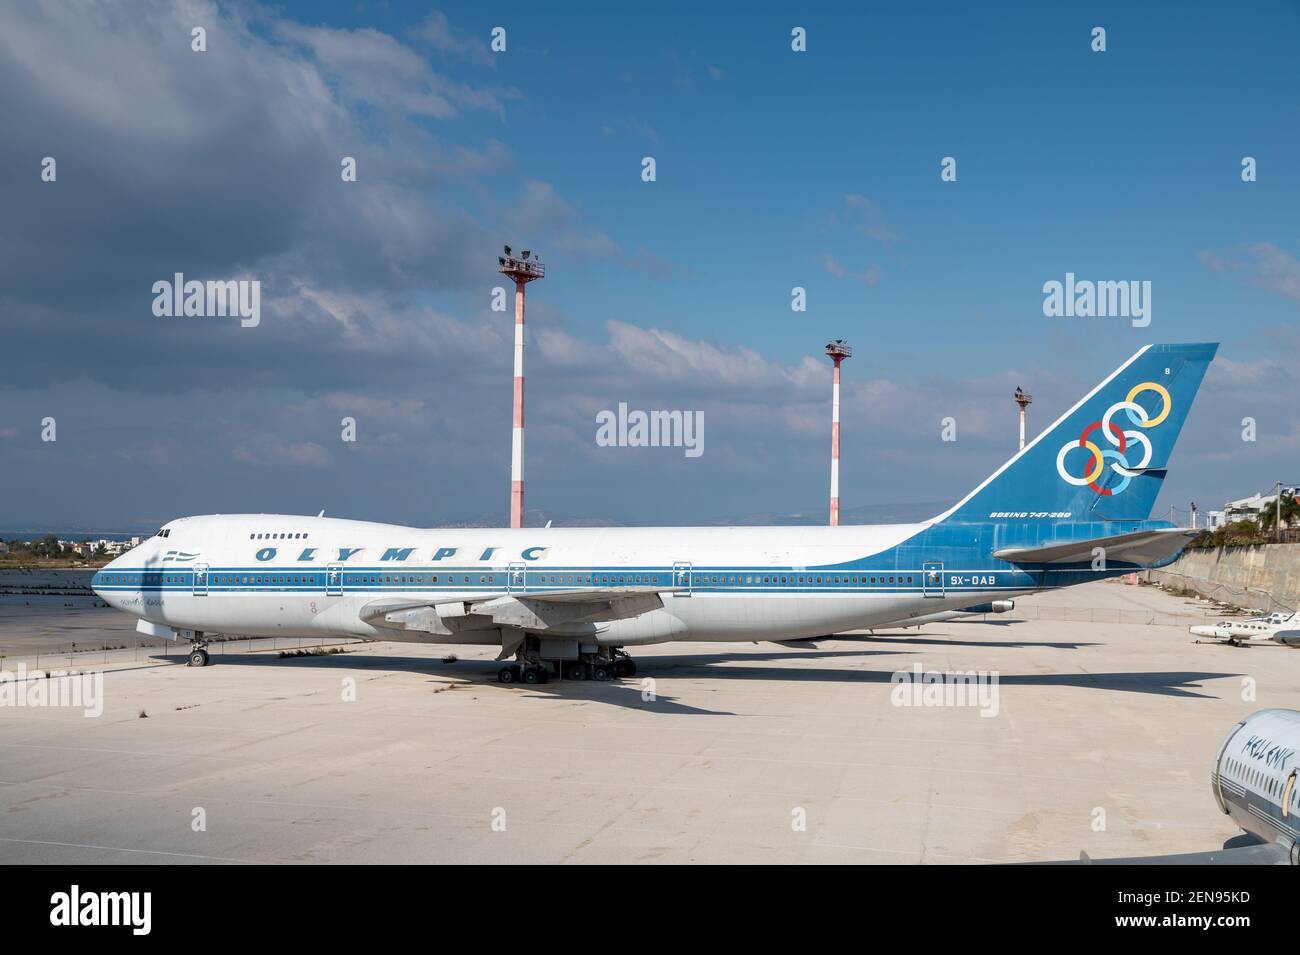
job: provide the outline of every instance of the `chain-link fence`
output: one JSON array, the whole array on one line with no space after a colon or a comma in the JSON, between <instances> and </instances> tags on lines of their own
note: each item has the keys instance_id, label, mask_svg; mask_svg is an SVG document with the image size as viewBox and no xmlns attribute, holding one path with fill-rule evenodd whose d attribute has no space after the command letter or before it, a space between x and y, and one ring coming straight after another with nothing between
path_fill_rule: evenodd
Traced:
<instances>
[{"instance_id":1,"label":"chain-link fence","mask_svg":"<svg viewBox=\"0 0 1300 955\"><path fill-rule=\"evenodd\" d=\"M1018 604L1015 609L1004 614L990 615L984 618L991 621L1013 619L1087 623L1167 626L1192 626L1216 621L1225 617L1225 612L1218 609L1207 609L1201 612L1193 608L1177 613L1138 609L1097 608L1032 605L1022 606Z\"/></svg>"},{"instance_id":2,"label":"chain-link fence","mask_svg":"<svg viewBox=\"0 0 1300 955\"><path fill-rule=\"evenodd\" d=\"M1223 602L1237 607L1248 608L1266 613L1281 612L1294 613L1296 609L1296 600L1288 595L1278 595L1260 588L1235 586L1162 569L1158 571L1147 571L1144 575L1148 580L1185 593Z\"/></svg>"}]
</instances>

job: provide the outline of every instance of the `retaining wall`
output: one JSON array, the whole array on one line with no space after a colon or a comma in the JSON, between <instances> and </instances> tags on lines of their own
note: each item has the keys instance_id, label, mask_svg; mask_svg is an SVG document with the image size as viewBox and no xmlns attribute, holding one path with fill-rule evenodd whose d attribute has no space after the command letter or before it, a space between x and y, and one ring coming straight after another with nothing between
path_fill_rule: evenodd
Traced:
<instances>
[{"instance_id":1,"label":"retaining wall","mask_svg":"<svg viewBox=\"0 0 1300 955\"><path fill-rule=\"evenodd\" d=\"M1187 550L1172 564L1162 569L1142 572L1146 580L1172 587L1181 587L1239 607L1261 608L1268 612L1277 610L1294 611L1300 607L1300 544L1283 543L1245 547Z\"/></svg>"}]
</instances>

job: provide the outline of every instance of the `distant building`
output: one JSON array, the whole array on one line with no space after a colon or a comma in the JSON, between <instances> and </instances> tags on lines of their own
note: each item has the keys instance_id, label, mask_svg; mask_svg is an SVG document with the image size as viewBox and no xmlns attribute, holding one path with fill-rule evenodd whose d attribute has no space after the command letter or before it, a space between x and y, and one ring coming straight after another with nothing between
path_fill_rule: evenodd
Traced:
<instances>
[{"instance_id":1,"label":"distant building","mask_svg":"<svg viewBox=\"0 0 1300 955\"><path fill-rule=\"evenodd\" d=\"M1226 503L1224 509L1207 512L1208 521L1207 526L1212 529L1241 520L1257 521L1264 510L1276 504L1278 493L1257 493L1249 497ZM1300 486L1284 486L1281 493L1286 496L1294 496L1300 493Z\"/></svg>"}]
</instances>

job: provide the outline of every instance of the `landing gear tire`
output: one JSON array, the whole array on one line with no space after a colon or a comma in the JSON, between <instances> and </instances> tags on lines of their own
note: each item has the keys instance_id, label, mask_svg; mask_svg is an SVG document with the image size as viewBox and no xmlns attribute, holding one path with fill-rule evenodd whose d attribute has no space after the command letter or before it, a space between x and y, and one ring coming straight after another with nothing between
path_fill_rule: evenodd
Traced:
<instances>
[{"instance_id":1,"label":"landing gear tire","mask_svg":"<svg viewBox=\"0 0 1300 955\"><path fill-rule=\"evenodd\" d=\"M608 682L612 677L611 667L603 663L599 663L592 666L591 671L592 679L601 682Z\"/></svg>"},{"instance_id":2,"label":"landing gear tire","mask_svg":"<svg viewBox=\"0 0 1300 955\"><path fill-rule=\"evenodd\" d=\"M519 669L513 665L501 668L498 672L498 679L501 684L513 684L519 681L520 677Z\"/></svg>"},{"instance_id":3,"label":"landing gear tire","mask_svg":"<svg viewBox=\"0 0 1300 955\"><path fill-rule=\"evenodd\" d=\"M620 678L629 677L635 673L635 665L629 660L616 660L612 665L613 672L615 677Z\"/></svg>"},{"instance_id":4,"label":"landing gear tire","mask_svg":"<svg viewBox=\"0 0 1300 955\"><path fill-rule=\"evenodd\" d=\"M549 675L544 666L531 666L524 669L522 675L522 683L533 685L549 682Z\"/></svg>"},{"instance_id":5,"label":"landing gear tire","mask_svg":"<svg viewBox=\"0 0 1300 955\"><path fill-rule=\"evenodd\" d=\"M565 664L563 674L565 679L577 681L582 681L588 679L587 669L585 664L581 662L571 662Z\"/></svg>"},{"instance_id":6,"label":"landing gear tire","mask_svg":"<svg viewBox=\"0 0 1300 955\"><path fill-rule=\"evenodd\" d=\"M189 654L188 665L192 667L203 667L209 665L209 653L204 649L195 649Z\"/></svg>"}]
</instances>

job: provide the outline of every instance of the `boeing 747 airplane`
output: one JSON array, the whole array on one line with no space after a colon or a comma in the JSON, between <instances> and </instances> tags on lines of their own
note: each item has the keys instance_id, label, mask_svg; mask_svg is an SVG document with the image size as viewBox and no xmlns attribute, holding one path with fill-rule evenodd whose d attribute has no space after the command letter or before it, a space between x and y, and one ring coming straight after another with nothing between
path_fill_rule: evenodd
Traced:
<instances>
[{"instance_id":1,"label":"boeing 747 airplane","mask_svg":"<svg viewBox=\"0 0 1300 955\"><path fill-rule=\"evenodd\" d=\"M953 508L916 524L824 527L426 529L330 518L286 515L216 515L177 519L94 575L92 587L108 604L138 616L142 633L191 643L191 665L207 665L206 634L354 638L500 646L500 681L543 682L555 671L569 678L607 680L636 672L626 648L670 641L785 641L862 628L885 627L1169 563L1196 532L1148 519L1179 433L1217 344L1144 346Z\"/></svg>"}]
</instances>

